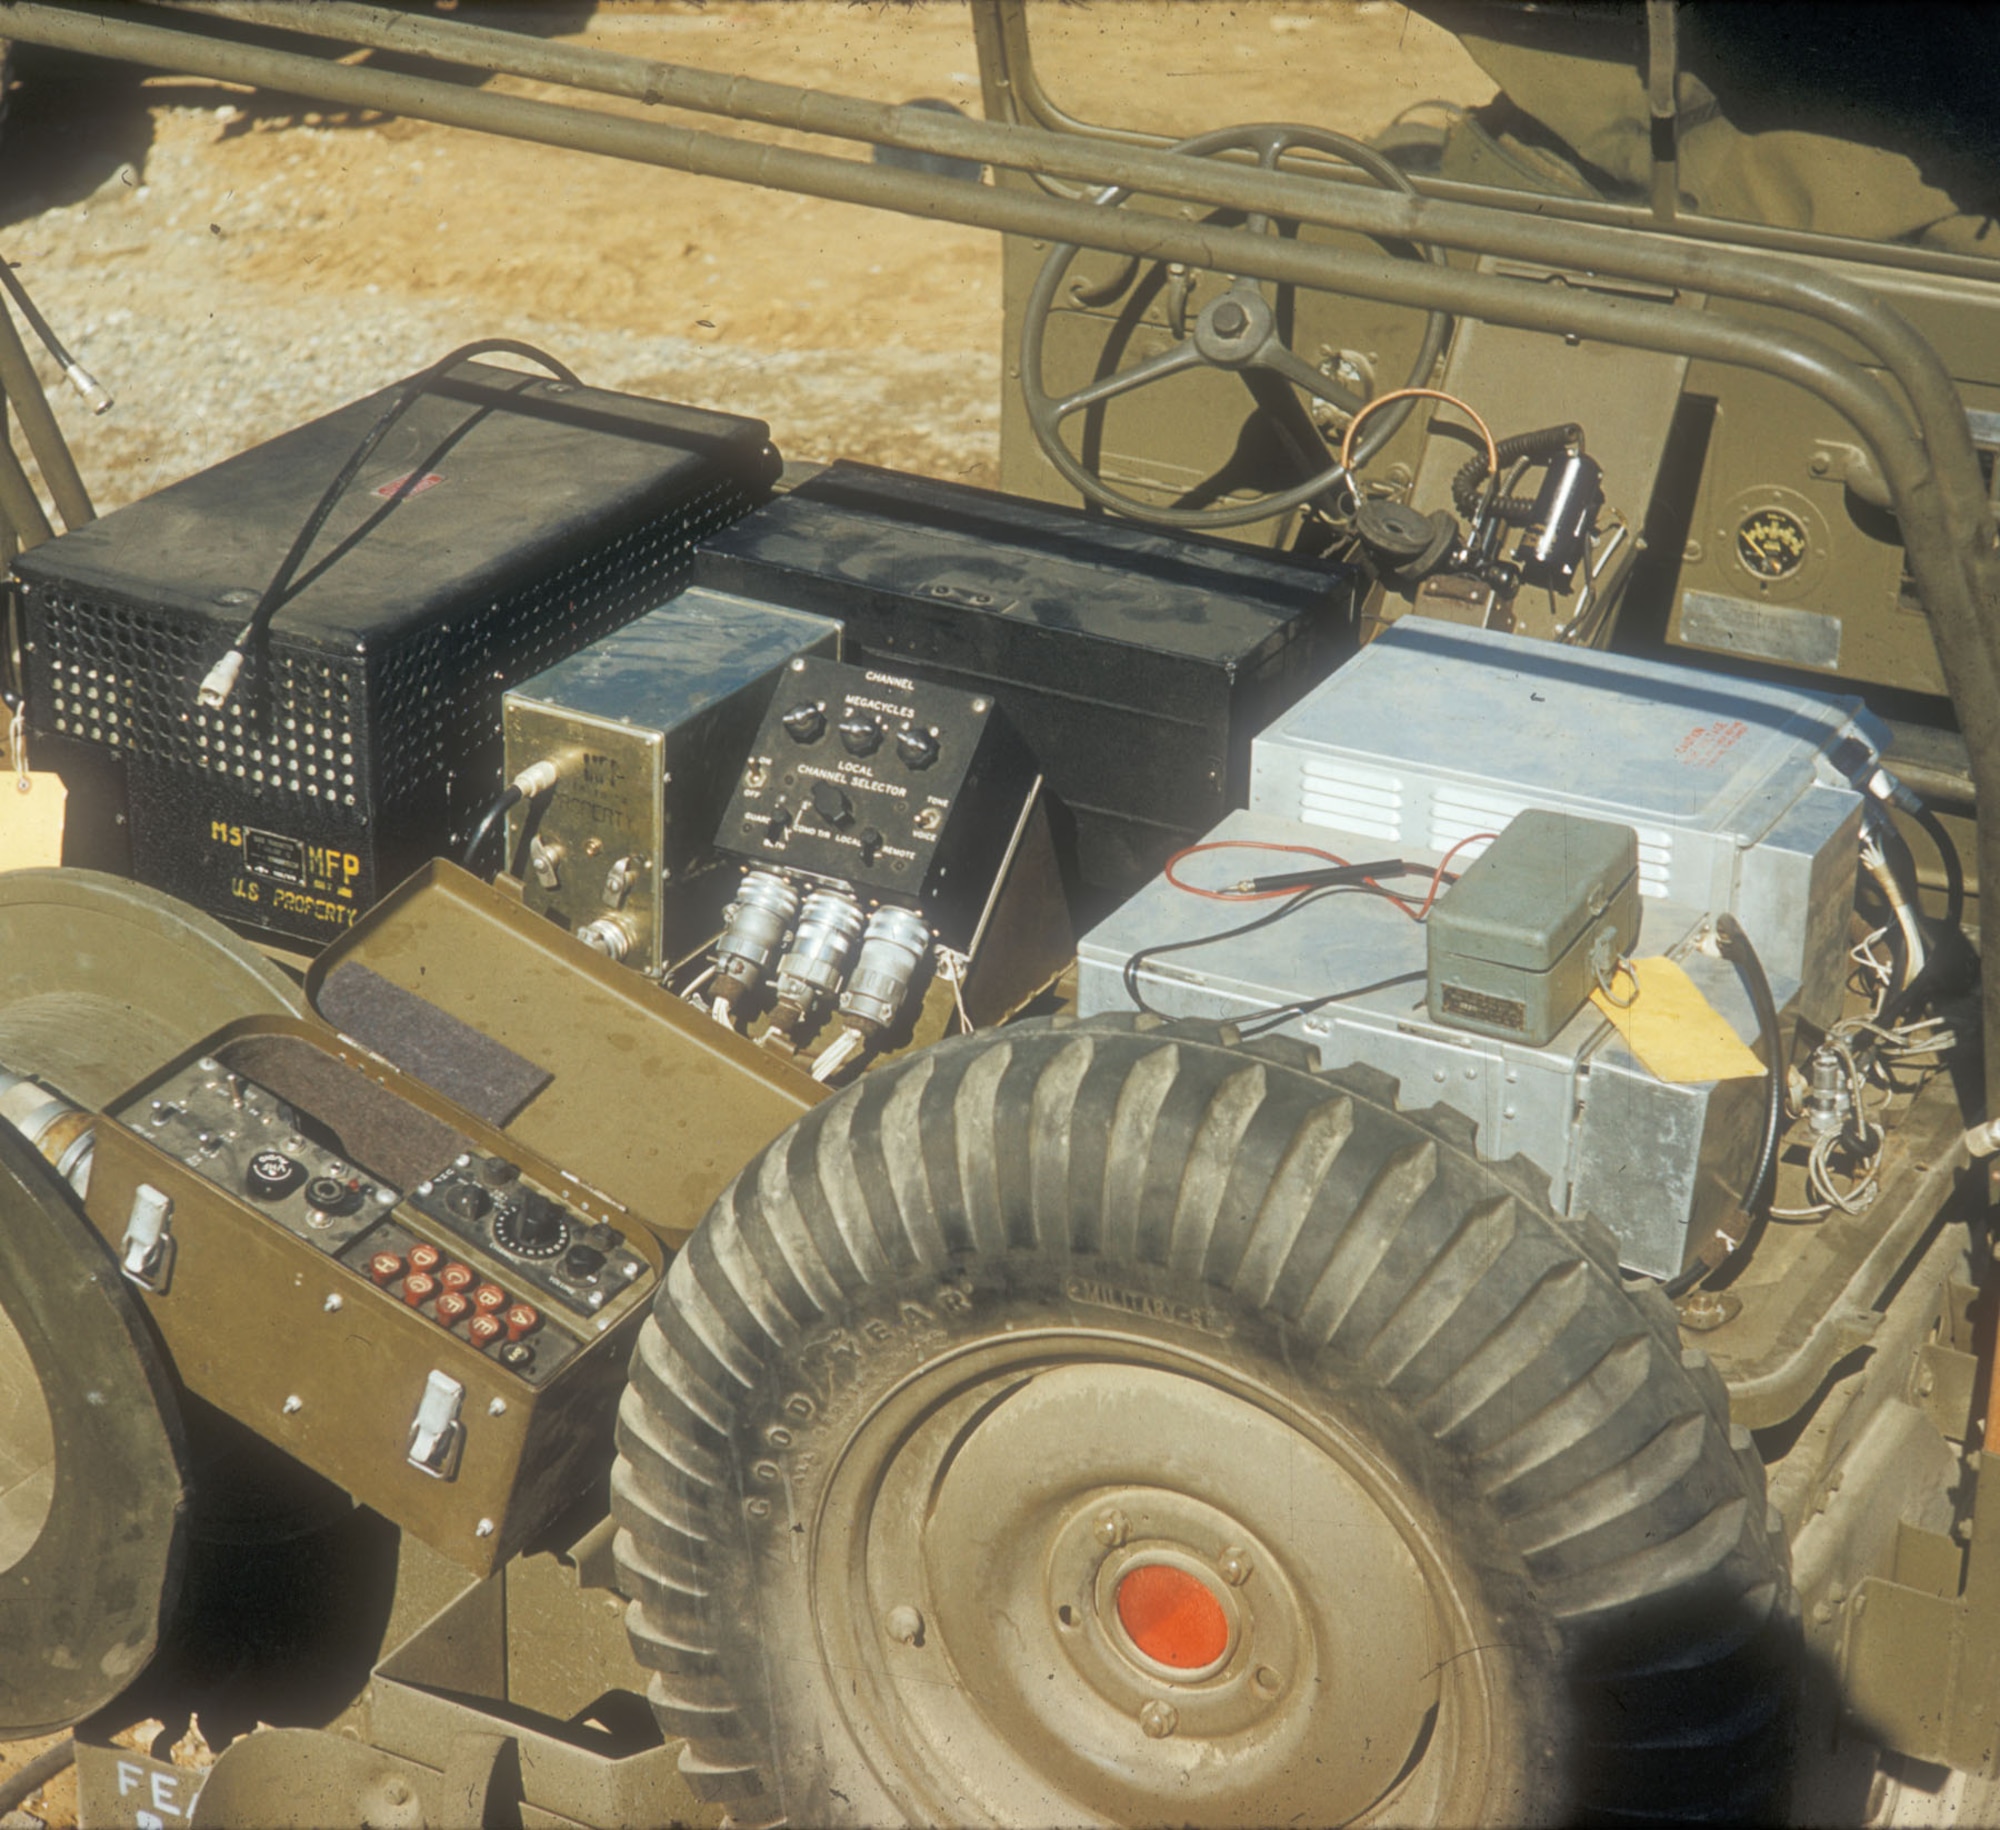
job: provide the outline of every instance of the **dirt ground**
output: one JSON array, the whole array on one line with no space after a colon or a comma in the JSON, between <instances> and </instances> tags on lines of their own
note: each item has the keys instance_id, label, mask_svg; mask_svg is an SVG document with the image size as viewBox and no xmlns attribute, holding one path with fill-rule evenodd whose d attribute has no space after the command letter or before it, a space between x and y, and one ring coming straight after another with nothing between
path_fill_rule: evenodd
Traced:
<instances>
[{"instance_id":1,"label":"dirt ground","mask_svg":"<svg viewBox=\"0 0 2000 1830\"><path fill-rule=\"evenodd\" d=\"M63 415L100 506L115 505L411 370L473 335L522 335L568 361L588 381L766 417L788 457L853 457L980 482L996 478L1001 325L999 240L984 233L411 122L326 111L185 78L129 76L98 64L48 73L26 56L0 163L0 244L62 337L119 398L115 412L92 420L65 389ZM1313 0L1205 5L1199 0L1048 0L1031 14L1047 85L1060 101L1109 119L1196 131L1241 120L1305 120L1366 136L1424 100L1483 101L1492 89L1450 36L1386 0ZM978 76L964 7L834 0L715 3L578 5L458 8L576 42L894 101L933 97L979 112ZM858 149L778 135L824 152ZM502 79L499 89L553 93Z\"/></svg>"},{"instance_id":2,"label":"dirt ground","mask_svg":"<svg viewBox=\"0 0 2000 1830\"><path fill-rule=\"evenodd\" d=\"M503 333L541 344L593 383L764 417L788 457L846 456L981 483L997 480L1002 327L999 242L990 235L404 121L324 110L195 80L83 65L22 53L0 157L0 248L73 352L118 396L114 412L92 419L36 354L97 506L111 508L418 368L462 340ZM1045 83L1060 102L1093 117L1187 134L1244 120L1302 120L1367 137L1424 101L1481 102L1493 88L1450 37L1387 0L1098 0L1082 6L1039 0L1031 15ZM632 4L461 7L457 15L628 52L893 101L935 97L978 113L980 90L964 8L815 0ZM30 1805L52 1827L74 1823L74 1780L65 1775ZM0 1778L47 1744L0 1747Z\"/></svg>"}]
</instances>

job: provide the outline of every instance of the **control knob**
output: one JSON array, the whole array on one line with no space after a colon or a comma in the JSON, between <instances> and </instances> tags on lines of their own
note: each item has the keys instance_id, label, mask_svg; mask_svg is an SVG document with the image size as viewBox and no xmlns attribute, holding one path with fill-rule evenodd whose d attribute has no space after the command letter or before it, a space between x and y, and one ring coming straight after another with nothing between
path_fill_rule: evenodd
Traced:
<instances>
[{"instance_id":1,"label":"control knob","mask_svg":"<svg viewBox=\"0 0 2000 1830\"><path fill-rule=\"evenodd\" d=\"M305 1184L304 1195L309 1206L319 1213L331 1217L339 1217L352 1213L360 1206L362 1197L359 1188L331 1176L314 1176Z\"/></svg>"},{"instance_id":2,"label":"control knob","mask_svg":"<svg viewBox=\"0 0 2000 1830\"><path fill-rule=\"evenodd\" d=\"M821 706L807 700L795 706L783 715L781 721L782 727L793 741L801 745L808 745L816 742L826 729L826 718Z\"/></svg>"},{"instance_id":3,"label":"control knob","mask_svg":"<svg viewBox=\"0 0 2000 1830\"><path fill-rule=\"evenodd\" d=\"M842 745L850 753L857 756L866 756L875 752L881 745L884 735L883 727L875 717L866 713L851 713L839 724L838 731Z\"/></svg>"},{"instance_id":4,"label":"control knob","mask_svg":"<svg viewBox=\"0 0 2000 1830\"><path fill-rule=\"evenodd\" d=\"M570 1233L563 1209L548 1198L532 1191L524 1191L519 1200L497 1211L492 1224L493 1238L502 1248L518 1256L532 1258L547 1258L556 1255L568 1244Z\"/></svg>"},{"instance_id":5,"label":"control knob","mask_svg":"<svg viewBox=\"0 0 2000 1830\"><path fill-rule=\"evenodd\" d=\"M811 799L815 812L834 830L844 830L854 823L855 815L851 796L834 782L822 780L812 783Z\"/></svg>"},{"instance_id":6,"label":"control knob","mask_svg":"<svg viewBox=\"0 0 2000 1830\"><path fill-rule=\"evenodd\" d=\"M268 1201L279 1201L297 1190L306 1180L306 1170L296 1159L276 1150L260 1150L252 1156L245 1170L245 1180L248 1191L257 1198Z\"/></svg>"},{"instance_id":7,"label":"control knob","mask_svg":"<svg viewBox=\"0 0 2000 1830\"><path fill-rule=\"evenodd\" d=\"M896 743L896 750L903 763L912 770L925 770L937 761L940 750L939 740L933 731L919 727L909 727L899 734Z\"/></svg>"},{"instance_id":8,"label":"control knob","mask_svg":"<svg viewBox=\"0 0 2000 1830\"><path fill-rule=\"evenodd\" d=\"M465 1222L478 1222L492 1209L493 1198L485 1188L474 1182L456 1182L446 1192L443 1203L448 1212Z\"/></svg>"}]
</instances>

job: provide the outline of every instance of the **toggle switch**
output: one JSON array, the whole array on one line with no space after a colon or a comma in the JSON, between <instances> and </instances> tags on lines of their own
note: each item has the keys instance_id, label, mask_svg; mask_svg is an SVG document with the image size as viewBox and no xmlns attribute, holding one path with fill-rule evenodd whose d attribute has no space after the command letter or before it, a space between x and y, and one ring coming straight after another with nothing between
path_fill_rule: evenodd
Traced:
<instances>
[{"instance_id":1,"label":"toggle switch","mask_svg":"<svg viewBox=\"0 0 2000 1830\"><path fill-rule=\"evenodd\" d=\"M438 1369L431 1369L411 1427L407 1451L408 1464L435 1479L451 1479L455 1473L464 1432L460 1419L465 1387Z\"/></svg>"}]
</instances>

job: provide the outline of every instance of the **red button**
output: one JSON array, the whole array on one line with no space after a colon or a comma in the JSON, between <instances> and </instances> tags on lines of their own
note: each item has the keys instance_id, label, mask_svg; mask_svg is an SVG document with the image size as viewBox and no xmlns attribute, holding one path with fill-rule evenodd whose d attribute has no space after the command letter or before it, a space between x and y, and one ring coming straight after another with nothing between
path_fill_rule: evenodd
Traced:
<instances>
[{"instance_id":1,"label":"red button","mask_svg":"<svg viewBox=\"0 0 2000 1830\"><path fill-rule=\"evenodd\" d=\"M504 1333L504 1324L490 1313L477 1313L468 1325L467 1333L473 1343L482 1348L494 1342Z\"/></svg>"},{"instance_id":2,"label":"red button","mask_svg":"<svg viewBox=\"0 0 2000 1830\"><path fill-rule=\"evenodd\" d=\"M436 1319L444 1326L450 1327L470 1312L471 1306L470 1300L460 1292L447 1291L438 1297L435 1310Z\"/></svg>"},{"instance_id":3,"label":"red button","mask_svg":"<svg viewBox=\"0 0 2000 1830\"><path fill-rule=\"evenodd\" d=\"M412 1247L409 1254L409 1263L413 1270L427 1273L436 1269L442 1259L442 1253L437 1246L420 1242Z\"/></svg>"},{"instance_id":4,"label":"red button","mask_svg":"<svg viewBox=\"0 0 2000 1830\"><path fill-rule=\"evenodd\" d=\"M379 1285L387 1285L401 1275L404 1267L402 1258L390 1251L375 1254L370 1260L369 1271L372 1279Z\"/></svg>"},{"instance_id":5,"label":"red button","mask_svg":"<svg viewBox=\"0 0 2000 1830\"><path fill-rule=\"evenodd\" d=\"M506 1292L498 1285L489 1283L480 1285L473 1293L473 1303L482 1312L494 1312L505 1308L509 1300Z\"/></svg>"},{"instance_id":6,"label":"red button","mask_svg":"<svg viewBox=\"0 0 2000 1830\"><path fill-rule=\"evenodd\" d=\"M462 1263L454 1261L445 1265L439 1274L439 1281L447 1291L460 1292L469 1288L476 1280L476 1275L470 1267Z\"/></svg>"},{"instance_id":7,"label":"red button","mask_svg":"<svg viewBox=\"0 0 2000 1830\"><path fill-rule=\"evenodd\" d=\"M412 1307L419 1307L437 1293L436 1280L422 1272L412 1272L404 1281L402 1288L403 1300Z\"/></svg>"},{"instance_id":8,"label":"red button","mask_svg":"<svg viewBox=\"0 0 2000 1830\"><path fill-rule=\"evenodd\" d=\"M504 1319L509 1342L517 1341L540 1326L541 1318L537 1310L525 1303L517 1303L507 1310Z\"/></svg>"}]
</instances>

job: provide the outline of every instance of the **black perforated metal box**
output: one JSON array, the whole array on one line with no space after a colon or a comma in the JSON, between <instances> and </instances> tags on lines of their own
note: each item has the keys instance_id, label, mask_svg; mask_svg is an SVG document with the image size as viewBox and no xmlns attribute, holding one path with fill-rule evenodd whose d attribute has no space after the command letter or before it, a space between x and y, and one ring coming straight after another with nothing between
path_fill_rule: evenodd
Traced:
<instances>
[{"instance_id":1,"label":"black perforated metal box","mask_svg":"<svg viewBox=\"0 0 2000 1830\"><path fill-rule=\"evenodd\" d=\"M22 556L32 725L121 759L128 781L134 874L217 915L313 945L325 943L418 862L458 845L500 786L500 694L670 595L683 580L692 543L761 501L779 466L763 423L553 381L484 363L462 363L405 413L334 509L227 706L211 712L196 704L201 677L227 647L326 487L386 405L387 392L351 404Z\"/></svg>"}]
</instances>

